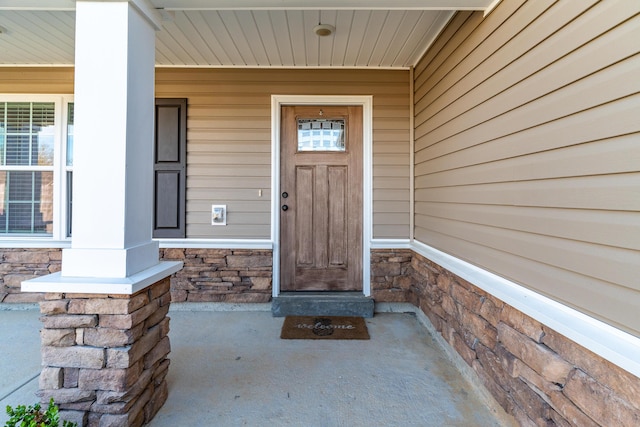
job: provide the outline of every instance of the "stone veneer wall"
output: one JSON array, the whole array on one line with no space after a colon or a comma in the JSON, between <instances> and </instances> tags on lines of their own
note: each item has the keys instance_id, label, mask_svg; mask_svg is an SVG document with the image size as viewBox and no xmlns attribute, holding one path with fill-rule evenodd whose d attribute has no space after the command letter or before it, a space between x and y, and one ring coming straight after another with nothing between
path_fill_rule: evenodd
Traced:
<instances>
[{"instance_id":1,"label":"stone veneer wall","mask_svg":"<svg viewBox=\"0 0 640 427\"><path fill-rule=\"evenodd\" d=\"M184 262L184 269L171 277L171 291L174 302L223 302L246 303L270 301L272 280L272 250L220 249L160 249L160 259L165 260L176 260ZM44 300L44 293L22 293L20 289L22 281L60 271L62 254L61 249L44 249L30 248L10 249L0 248L0 303L30 303Z\"/></svg>"},{"instance_id":2,"label":"stone veneer wall","mask_svg":"<svg viewBox=\"0 0 640 427\"><path fill-rule=\"evenodd\" d=\"M22 293L20 290L22 281L49 274L60 271L61 265L61 249L14 249L0 248L0 303L30 303L40 301L44 299L44 295L40 293Z\"/></svg>"},{"instance_id":3,"label":"stone veneer wall","mask_svg":"<svg viewBox=\"0 0 640 427\"><path fill-rule=\"evenodd\" d=\"M581 426L625 427L640 426L640 379L605 360L432 262L415 253L412 261L413 277L413 301L427 316L435 328L477 374L482 382L506 411L515 417L521 426Z\"/></svg>"},{"instance_id":4,"label":"stone veneer wall","mask_svg":"<svg viewBox=\"0 0 640 427\"><path fill-rule=\"evenodd\" d=\"M272 250L202 249L167 248L160 250L160 259L171 261L175 260L184 262L184 268L171 278L171 291L174 302L230 302L237 303L270 302L272 290ZM42 293L20 293L20 285L22 281L59 271L61 264L61 249L0 249L0 285L0 302L14 303L27 302L37 302L45 299ZM371 251L371 285L373 298L379 302L409 302L411 291L411 262L413 251L409 249L376 249Z\"/></svg>"},{"instance_id":5,"label":"stone veneer wall","mask_svg":"<svg viewBox=\"0 0 640 427\"><path fill-rule=\"evenodd\" d=\"M411 263L413 251L409 249L375 249L371 251L371 284L372 296L376 302L406 302L410 300L412 279L411 274Z\"/></svg>"},{"instance_id":6,"label":"stone veneer wall","mask_svg":"<svg viewBox=\"0 0 640 427\"><path fill-rule=\"evenodd\" d=\"M77 422L79 426L111 427L140 426L149 422L167 399L168 393L166 378L170 361L166 358L170 351L168 310L170 305L170 279L166 278L133 295L65 294L46 294L46 300L40 303L43 326L41 331L42 359L43 368L39 380L39 394L44 404L51 398L60 406L61 419Z\"/></svg>"},{"instance_id":7,"label":"stone veneer wall","mask_svg":"<svg viewBox=\"0 0 640 427\"><path fill-rule=\"evenodd\" d=\"M174 249L168 248L160 250L161 260L180 261L184 263L183 269L174 275L171 280L171 293L174 302L220 302L243 303L262 303L271 301L272 289L272 250L224 249Z\"/></svg>"}]
</instances>

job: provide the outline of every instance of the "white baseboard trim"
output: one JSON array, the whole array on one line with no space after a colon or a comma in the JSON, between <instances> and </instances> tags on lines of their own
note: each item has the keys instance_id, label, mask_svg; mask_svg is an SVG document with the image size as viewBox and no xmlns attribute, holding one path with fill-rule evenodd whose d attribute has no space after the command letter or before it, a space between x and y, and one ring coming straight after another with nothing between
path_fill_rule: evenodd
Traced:
<instances>
[{"instance_id":1,"label":"white baseboard trim","mask_svg":"<svg viewBox=\"0 0 640 427\"><path fill-rule=\"evenodd\" d=\"M62 249L71 247L71 240L56 240L44 238L2 238L0 241L0 247L8 249Z\"/></svg>"},{"instance_id":2,"label":"white baseboard trim","mask_svg":"<svg viewBox=\"0 0 640 427\"><path fill-rule=\"evenodd\" d=\"M268 239L201 239L188 238L184 239L153 239L158 241L160 248L174 248L205 249L264 249L269 250L273 249L273 242Z\"/></svg>"},{"instance_id":3,"label":"white baseboard trim","mask_svg":"<svg viewBox=\"0 0 640 427\"><path fill-rule=\"evenodd\" d=\"M636 376L640 378L640 339L630 334L549 298L462 260L419 242L414 242L412 246L414 251L520 311L587 349Z\"/></svg>"},{"instance_id":4,"label":"white baseboard trim","mask_svg":"<svg viewBox=\"0 0 640 427\"><path fill-rule=\"evenodd\" d=\"M370 249L411 249L411 243L409 239L372 239L370 245Z\"/></svg>"}]
</instances>

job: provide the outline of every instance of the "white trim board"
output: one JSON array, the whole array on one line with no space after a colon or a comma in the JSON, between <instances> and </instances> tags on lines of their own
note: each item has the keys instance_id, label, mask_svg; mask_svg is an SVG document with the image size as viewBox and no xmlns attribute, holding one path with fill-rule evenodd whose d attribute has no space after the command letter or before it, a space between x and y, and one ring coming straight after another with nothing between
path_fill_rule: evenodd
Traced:
<instances>
[{"instance_id":1,"label":"white trim board","mask_svg":"<svg viewBox=\"0 0 640 427\"><path fill-rule=\"evenodd\" d=\"M182 269L183 263L179 261L162 261L157 264L140 272L124 278L68 277L63 277L60 272L55 273L28 280L22 282L21 291L26 292L65 293L116 294L131 295L165 278Z\"/></svg>"},{"instance_id":2,"label":"white trim board","mask_svg":"<svg viewBox=\"0 0 640 427\"><path fill-rule=\"evenodd\" d=\"M632 335L549 298L524 287L415 240L412 245L414 251L520 311L603 358L640 378L640 338Z\"/></svg>"},{"instance_id":3,"label":"white trim board","mask_svg":"<svg viewBox=\"0 0 640 427\"><path fill-rule=\"evenodd\" d=\"M271 127L272 131L271 162L272 215L271 220L271 236L273 243L273 263L272 296L277 297L280 293L280 246L279 242L280 224L279 208L280 204L280 136L281 106L286 105L352 105L361 106L363 110L363 215L362 221L363 256L363 292L365 296L371 296L370 267L370 253L372 233L372 216L373 212L372 197L372 179L373 157L372 153L373 133L372 129L373 117L373 97L369 95L353 96L309 95L271 95Z\"/></svg>"},{"instance_id":4,"label":"white trim board","mask_svg":"<svg viewBox=\"0 0 640 427\"><path fill-rule=\"evenodd\" d=\"M387 249L391 250L398 249L412 249L411 245L411 241L408 239L371 239L371 249Z\"/></svg>"},{"instance_id":5,"label":"white trim board","mask_svg":"<svg viewBox=\"0 0 640 427\"><path fill-rule=\"evenodd\" d=\"M235 249L272 250L274 247L274 242L270 239L215 239L205 238L161 238L152 240L158 241L160 249L172 248L187 249ZM4 248L46 248L51 249L71 247L71 239L63 240L56 240L49 238L4 238L0 240L0 246ZM412 249L410 239L372 239L370 249Z\"/></svg>"},{"instance_id":6,"label":"white trim board","mask_svg":"<svg viewBox=\"0 0 640 427\"><path fill-rule=\"evenodd\" d=\"M0 241L0 246L3 248L12 249L16 248L33 249L54 249L71 248L71 240L58 240L50 238L35 238L31 239L27 238L2 238Z\"/></svg>"},{"instance_id":7,"label":"white trim board","mask_svg":"<svg viewBox=\"0 0 640 427\"><path fill-rule=\"evenodd\" d=\"M244 249L265 250L269 250L273 249L273 242L269 239L215 239L195 238L173 239L168 238L166 239L153 239L158 241L160 248L184 248L207 249Z\"/></svg>"}]
</instances>

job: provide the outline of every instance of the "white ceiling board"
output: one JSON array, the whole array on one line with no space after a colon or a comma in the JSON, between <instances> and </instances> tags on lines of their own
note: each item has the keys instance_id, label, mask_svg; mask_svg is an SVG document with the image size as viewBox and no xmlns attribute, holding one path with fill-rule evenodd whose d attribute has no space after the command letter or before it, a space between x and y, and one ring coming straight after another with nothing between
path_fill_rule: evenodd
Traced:
<instances>
[{"instance_id":1,"label":"white ceiling board","mask_svg":"<svg viewBox=\"0 0 640 427\"><path fill-rule=\"evenodd\" d=\"M408 38L415 30L421 15L408 11L407 11L403 14L401 22L398 25L393 39L389 45L388 48L381 59L381 62L396 64L399 57L400 58L411 58L410 54L406 53L405 48Z\"/></svg>"},{"instance_id":2,"label":"white ceiling board","mask_svg":"<svg viewBox=\"0 0 640 427\"><path fill-rule=\"evenodd\" d=\"M226 10L177 10L165 13L160 30L156 32L156 62L157 66L178 67L327 67L408 68L416 63L454 13L450 11L378 9ZM0 10L0 25L7 30L0 34L0 65L74 65L75 11ZM331 36L319 37L312 30L319 23L335 26L335 31Z\"/></svg>"},{"instance_id":3,"label":"white ceiling board","mask_svg":"<svg viewBox=\"0 0 640 427\"><path fill-rule=\"evenodd\" d=\"M75 12L23 11L0 11L0 26L7 30L0 35L0 63L25 63L37 65L54 63L59 64L74 63Z\"/></svg>"},{"instance_id":4,"label":"white ceiling board","mask_svg":"<svg viewBox=\"0 0 640 427\"><path fill-rule=\"evenodd\" d=\"M355 65L363 67L370 63L371 54L378 43L379 38L382 33L384 24L390 11L373 10L370 15L363 38L359 42L360 45L358 54Z\"/></svg>"},{"instance_id":5,"label":"white ceiling board","mask_svg":"<svg viewBox=\"0 0 640 427\"><path fill-rule=\"evenodd\" d=\"M277 63L281 62L277 58L277 47L274 53L274 59L270 58L269 51L265 45L265 41L272 37L272 32L270 28L263 28L262 32L258 27L256 15L257 11L251 12L245 12L238 12L240 13L250 13L250 25L244 26L243 33L244 36L252 53L256 63L260 66L265 67L271 65L271 63Z\"/></svg>"},{"instance_id":6,"label":"white ceiling board","mask_svg":"<svg viewBox=\"0 0 640 427\"><path fill-rule=\"evenodd\" d=\"M52 11L56 10L71 11L75 11L75 0L0 0L0 10L47 10Z\"/></svg>"},{"instance_id":7,"label":"white ceiling board","mask_svg":"<svg viewBox=\"0 0 640 427\"><path fill-rule=\"evenodd\" d=\"M355 64L357 61L360 49L359 48L360 44L356 41L363 39L369 22L372 11L357 10L353 12L352 24L349 30L349 41L344 53L344 60L343 67L347 64Z\"/></svg>"},{"instance_id":8,"label":"white ceiling board","mask_svg":"<svg viewBox=\"0 0 640 427\"><path fill-rule=\"evenodd\" d=\"M337 31L333 36L333 47L331 61L330 60L332 66L344 66L345 60L345 56L348 46L354 13L354 11L345 11L342 13L336 15L335 28L341 28L341 31Z\"/></svg>"},{"instance_id":9,"label":"white ceiling board","mask_svg":"<svg viewBox=\"0 0 640 427\"><path fill-rule=\"evenodd\" d=\"M276 60L276 50L277 52L277 58L284 67L291 67L295 65L294 60L294 55L290 40L291 40L290 31L286 14L274 13L270 11L268 12L269 21L276 45L276 49L270 51L273 59L271 65L277 64Z\"/></svg>"},{"instance_id":10,"label":"white ceiling board","mask_svg":"<svg viewBox=\"0 0 640 427\"><path fill-rule=\"evenodd\" d=\"M174 19L174 25L182 32L182 41L179 41L180 44L190 51L190 57L197 58L197 61L211 64L210 59L211 57L214 63L221 63L216 54L214 54L207 41L214 39L209 35L209 30L207 26L201 26L192 22L191 17L186 14L179 14ZM166 23L163 27L167 28Z\"/></svg>"},{"instance_id":11,"label":"white ceiling board","mask_svg":"<svg viewBox=\"0 0 640 427\"><path fill-rule=\"evenodd\" d=\"M329 37L318 37L319 45L319 49L318 62L321 64L328 64L332 65L333 53L335 48L337 34L335 32L334 35ZM333 10L328 11L320 11L320 21L324 23L327 22L332 22L335 27L337 24L337 11Z\"/></svg>"},{"instance_id":12,"label":"white ceiling board","mask_svg":"<svg viewBox=\"0 0 640 427\"><path fill-rule=\"evenodd\" d=\"M263 9L299 9L354 10L358 9L367 10L477 10L483 10L489 6L493 0L324 0L320 2L312 2L308 0L151 0L156 7L172 10L218 10L229 9L233 10L246 9L254 10Z\"/></svg>"},{"instance_id":13,"label":"white ceiling board","mask_svg":"<svg viewBox=\"0 0 640 427\"><path fill-rule=\"evenodd\" d=\"M193 32L198 34L195 37L200 37L206 46L206 48L201 49L210 59L209 65L218 65L231 63L231 60L229 56L224 50L221 43L214 35L212 30L200 12L192 12L185 12L184 16L185 22L183 25L187 26L186 21L193 26Z\"/></svg>"},{"instance_id":14,"label":"white ceiling board","mask_svg":"<svg viewBox=\"0 0 640 427\"><path fill-rule=\"evenodd\" d=\"M285 11L289 32L289 41L290 47L293 53L293 60L294 66L309 66L306 62L306 53L304 43L305 38L304 35L303 12L298 10ZM280 13L278 10L278 12L274 11L272 14Z\"/></svg>"},{"instance_id":15,"label":"white ceiling board","mask_svg":"<svg viewBox=\"0 0 640 427\"><path fill-rule=\"evenodd\" d=\"M313 28L321 22L320 11L316 10L303 10L304 46L306 57L305 59L307 66L320 66L320 56L319 54L321 42L327 43L327 37L318 37L313 32ZM329 24L331 23L327 22L325 23Z\"/></svg>"},{"instance_id":16,"label":"white ceiling board","mask_svg":"<svg viewBox=\"0 0 640 427\"><path fill-rule=\"evenodd\" d=\"M407 57L407 63L415 65L422 57L452 17L455 12L445 12L437 15L424 15L420 18L421 22L407 39L404 51L411 52ZM423 29L428 28L427 31Z\"/></svg>"},{"instance_id":17,"label":"white ceiling board","mask_svg":"<svg viewBox=\"0 0 640 427\"><path fill-rule=\"evenodd\" d=\"M381 66L384 64L393 64L393 61L388 62L384 62L384 58L388 51L392 48L391 46L393 43L400 28L400 23L408 11L397 11L397 13L391 13L387 14L386 18L378 37L377 43L380 47L373 50L367 62L373 66Z\"/></svg>"},{"instance_id":18,"label":"white ceiling board","mask_svg":"<svg viewBox=\"0 0 640 427\"><path fill-rule=\"evenodd\" d=\"M307 0L138 0L149 4L155 7L170 10L268 10L287 9L340 10L354 9L372 10L377 9L386 10L485 10L493 4L496 0L324 0L320 2L311 2ZM0 0L0 10L58 10L71 11L75 10L76 0Z\"/></svg>"},{"instance_id":19,"label":"white ceiling board","mask_svg":"<svg viewBox=\"0 0 640 427\"><path fill-rule=\"evenodd\" d=\"M185 47L184 36L179 28L172 23L166 23L165 31L161 32L156 35L157 42L156 51L160 51L173 62L179 64L184 64L197 62L197 59L190 55L190 41ZM182 39L183 44L179 43ZM156 62L159 60L156 57Z\"/></svg>"}]
</instances>

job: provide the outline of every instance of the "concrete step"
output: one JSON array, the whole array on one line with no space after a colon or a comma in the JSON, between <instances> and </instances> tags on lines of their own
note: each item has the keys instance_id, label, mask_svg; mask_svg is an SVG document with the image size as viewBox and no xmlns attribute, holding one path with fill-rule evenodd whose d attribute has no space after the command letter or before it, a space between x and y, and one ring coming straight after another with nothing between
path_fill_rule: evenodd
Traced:
<instances>
[{"instance_id":1,"label":"concrete step","mask_svg":"<svg viewBox=\"0 0 640 427\"><path fill-rule=\"evenodd\" d=\"M280 296L273 298L272 305L272 313L274 317L283 317L292 315L305 316L345 316L371 318L374 314L374 302L373 298L364 296L361 292L291 292L289 293L281 293Z\"/></svg>"}]
</instances>

